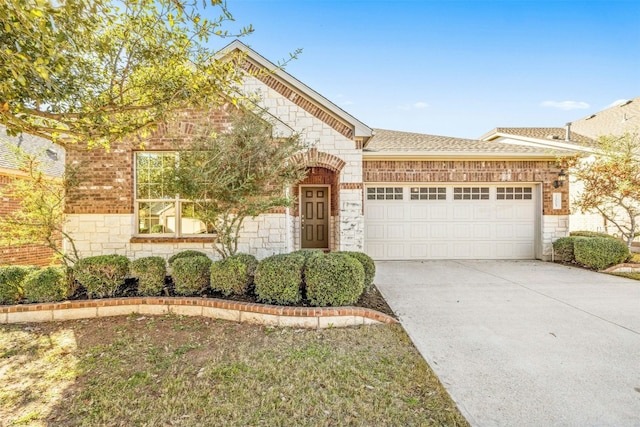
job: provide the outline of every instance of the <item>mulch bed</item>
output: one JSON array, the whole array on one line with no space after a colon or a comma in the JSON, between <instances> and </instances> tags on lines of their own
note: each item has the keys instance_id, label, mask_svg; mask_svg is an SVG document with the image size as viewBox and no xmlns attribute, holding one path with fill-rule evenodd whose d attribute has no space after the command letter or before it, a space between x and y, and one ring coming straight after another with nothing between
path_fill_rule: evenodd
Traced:
<instances>
[{"instance_id":1,"label":"mulch bed","mask_svg":"<svg viewBox=\"0 0 640 427\"><path fill-rule=\"evenodd\" d=\"M353 306L372 309L388 315L397 319L397 317L391 309L375 285L372 285L370 290L364 293L360 298ZM212 298L253 303L261 303L251 288L247 294L241 295L224 296L226 295L209 289L199 295L192 295L204 298ZM134 297L139 296L137 292L137 279L127 279L124 285L120 287L116 293L115 297ZM69 300L85 300L89 299L85 288L80 284ZM178 296L174 294L172 278L168 276L165 280L165 286L163 292L164 296ZM304 307L312 307L308 300L304 299L293 306Z\"/></svg>"}]
</instances>

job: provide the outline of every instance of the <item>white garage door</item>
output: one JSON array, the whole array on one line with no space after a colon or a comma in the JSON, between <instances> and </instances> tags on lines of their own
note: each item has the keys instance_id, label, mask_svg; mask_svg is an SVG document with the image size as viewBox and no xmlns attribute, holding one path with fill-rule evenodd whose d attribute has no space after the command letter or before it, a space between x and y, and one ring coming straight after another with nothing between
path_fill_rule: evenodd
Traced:
<instances>
[{"instance_id":1,"label":"white garage door","mask_svg":"<svg viewBox=\"0 0 640 427\"><path fill-rule=\"evenodd\" d=\"M383 260L438 259L535 259L536 190L534 185L524 186L500 185L406 186L378 185L365 188L365 252L375 259Z\"/></svg>"}]
</instances>

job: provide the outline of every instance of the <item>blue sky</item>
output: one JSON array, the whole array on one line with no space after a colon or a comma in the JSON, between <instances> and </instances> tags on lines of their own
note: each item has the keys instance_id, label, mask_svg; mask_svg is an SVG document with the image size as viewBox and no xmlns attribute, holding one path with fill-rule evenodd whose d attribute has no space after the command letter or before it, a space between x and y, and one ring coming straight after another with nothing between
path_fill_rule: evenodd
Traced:
<instances>
[{"instance_id":1,"label":"blue sky","mask_svg":"<svg viewBox=\"0 0 640 427\"><path fill-rule=\"evenodd\" d=\"M274 63L298 48L304 49L299 58L288 65L285 70L371 127L460 137L476 138L495 127L558 126L602 110L617 100L640 96L640 0L475 1L437 0L389 1L367 0L228 0L228 7L239 25L253 24L255 33L241 40ZM216 47L222 47L227 41L216 41Z\"/></svg>"}]
</instances>

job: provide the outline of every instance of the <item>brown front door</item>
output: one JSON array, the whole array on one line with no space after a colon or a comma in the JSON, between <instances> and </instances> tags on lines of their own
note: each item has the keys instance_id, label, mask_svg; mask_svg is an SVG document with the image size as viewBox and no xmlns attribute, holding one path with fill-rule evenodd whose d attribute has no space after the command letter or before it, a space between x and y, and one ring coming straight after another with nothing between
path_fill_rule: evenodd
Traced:
<instances>
[{"instance_id":1,"label":"brown front door","mask_svg":"<svg viewBox=\"0 0 640 427\"><path fill-rule=\"evenodd\" d=\"M300 191L301 197L301 245L302 249L309 248L329 249L329 244L328 236L329 234L329 206L328 187L301 187Z\"/></svg>"}]
</instances>

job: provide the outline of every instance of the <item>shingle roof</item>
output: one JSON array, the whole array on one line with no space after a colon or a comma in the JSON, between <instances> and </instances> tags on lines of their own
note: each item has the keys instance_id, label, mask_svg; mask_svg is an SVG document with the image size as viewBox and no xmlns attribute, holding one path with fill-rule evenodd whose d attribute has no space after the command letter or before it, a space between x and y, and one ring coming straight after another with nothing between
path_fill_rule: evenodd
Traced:
<instances>
[{"instance_id":1,"label":"shingle roof","mask_svg":"<svg viewBox=\"0 0 640 427\"><path fill-rule=\"evenodd\" d=\"M581 134L598 140L599 136L620 135L626 132L640 132L640 96L611 107L573 122L572 129Z\"/></svg>"},{"instance_id":2,"label":"shingle roof","mask_svg":"<svg viewBox=\"0 0 640 427\"><path fill-rule=\"evenodd\" d=\"M472 154L503 154L526 155L548 155L571 154L567 151L552 151L533 146L510 144L500 142L488 141L406 132L378 129L374 129L374 135L365 148L365 152L383 152L427 154L449 153Z\"/></svg>"},{"instance_id":3,"label":"shingle roof","mask_svg":"<svg viewBox=\"0 0 640 427\"><path fill-rule=\"evenodd\" d=\"M516 128L500 127L494 129L481 137L484 138L496 133L514 135L531 138L570 143L587 146L595 146L595 141L594 140L578 133L572 128L570 134L570 140L566 142L566 128L558 127L520 127Z\"/></svg>"},{"instance_id":4,"label":"shingle roof","mask_svg":"<svg viewBox=\"0 0 640 427\"><path fill-rule=\"evenodd\" d=\"M17 169L18 163L12 147L19 147L26 151L27 153L37 155L42 162L42 167L45 174L55 177L60 177L63 175L65 163L65 152L63 148L54 144L50 141L42 138L27 134L22 134L16 137L6 135L6 128L0 124L0 168L13 169Z\"/></svg>"}]
</instances>

